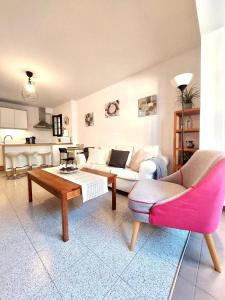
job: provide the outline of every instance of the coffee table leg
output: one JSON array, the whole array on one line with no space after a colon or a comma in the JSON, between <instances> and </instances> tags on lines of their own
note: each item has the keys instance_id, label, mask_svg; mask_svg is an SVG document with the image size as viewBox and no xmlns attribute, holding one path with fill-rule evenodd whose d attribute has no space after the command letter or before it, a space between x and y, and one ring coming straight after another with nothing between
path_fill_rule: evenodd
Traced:
<instances>
[{"instance_id":1,"label":"coffee table leg","mask_svg":"<svg viewBox=\"0 0 225 300\"><path fill-rule=\"evenodd\" d=\"M61 199L61 205L62 221L62 233L63 241L65 242L69 240L68 227L68 209L67 200L65 199Z\"/></svg>"},{"instance_id":2,"label":"coffee table leg","mask_svg":"<svg viewBox=\"0 0 225 300\"><path fill-rule=\"evenodd\" d=\"M29 202L32 202L33 198L32 200L32 182L30 177L28 173L28 178L27 176L28 180L28 192Z\"/></svg>"},{"instance_id":3,"label":"coffee table leg","mask_svg":"<svg viewBox=\"0 0 225 300\"><path fill-rule=\"evenodd\" d=\"M112 210L116 210L116 177L114 177L112 183Z\"/></svg>"}]
</instances>

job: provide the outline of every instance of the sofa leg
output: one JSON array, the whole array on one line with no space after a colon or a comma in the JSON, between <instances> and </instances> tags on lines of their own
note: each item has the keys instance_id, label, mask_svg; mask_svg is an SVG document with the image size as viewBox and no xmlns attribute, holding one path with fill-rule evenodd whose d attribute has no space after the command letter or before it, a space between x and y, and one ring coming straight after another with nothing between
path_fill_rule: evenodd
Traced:
<instances>
[{"instance_id":1,"label":"sofa leg","mask_svg":"<svg viewBox=\"0 0 225 300\"><path fill-rule=\"evenodd\" d=\"M213 239L211 234L205 234L204 236L210 253L214 266L214 267L217 272L221 272L222 270L220 265L219 260L216 249Z\"/></svg>"},{"instance_id":2,"label":"sofa leg","mask_svg":"<svg viewBox=\"0 0 225 300\"><path fill-rule=\"evenodd\" d=\"M130 247L130 251L133 251L136 241L140 226L141 223L137 221L134 221L133 226L132 238L131 240Z\"/></svg>"}]
</instances>

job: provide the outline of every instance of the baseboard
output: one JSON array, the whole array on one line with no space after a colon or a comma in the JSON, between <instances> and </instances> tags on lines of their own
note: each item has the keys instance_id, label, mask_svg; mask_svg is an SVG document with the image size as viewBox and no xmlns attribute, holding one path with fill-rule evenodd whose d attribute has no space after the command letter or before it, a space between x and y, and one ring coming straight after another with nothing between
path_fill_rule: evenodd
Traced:
<instances>
[{"instance_id":1,"label":"baseboard","mask_svg":"<svg viewBox=\"0 0 225 300\"><path fill-rule=\"evenodd\" d=\"M188 243L190 236L191 232L189 232L189 233L184 246L183 249L179 262L177 268L173 281L170 291L168 298L168 300L171 300L172 298L172 297L175 287L178 276L181 266L184 256Z\"/></svg>"}]
</instances>

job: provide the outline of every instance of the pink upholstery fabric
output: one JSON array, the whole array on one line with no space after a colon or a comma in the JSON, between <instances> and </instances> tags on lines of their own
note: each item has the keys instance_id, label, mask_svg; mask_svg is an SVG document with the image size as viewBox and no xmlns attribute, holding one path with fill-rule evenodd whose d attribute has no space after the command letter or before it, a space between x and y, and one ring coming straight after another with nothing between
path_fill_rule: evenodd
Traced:
<instances>
[{"instance_id":1,"label":"pink upholstery fabric","mask_svg":"<svg viewBox=\"0 0 225 300\"><path fill-rule=\"evenodd\" d=\"M183 195L175 199L165 203L157 203L151 210L149 216L149 223L156 225L188 230L205 234L208 234L214 232L218 226L225 197L225 159L222 159L210 170L206 176L202 179L189 191Z\"/></svg>"}]
</instances>

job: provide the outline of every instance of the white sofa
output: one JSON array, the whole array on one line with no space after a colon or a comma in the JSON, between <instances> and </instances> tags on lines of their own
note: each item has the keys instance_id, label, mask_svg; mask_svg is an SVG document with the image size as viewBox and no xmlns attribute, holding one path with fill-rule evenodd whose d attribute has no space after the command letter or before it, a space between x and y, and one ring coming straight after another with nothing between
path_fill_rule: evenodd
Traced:
<instances>
[{"instance_id":1,"label":"white sofa","mask_svg":"<svg viewBox=\"0 0 225 300\"><path fill-rule=\"evenodd\" d=\"M136 182L142 178L147 179L145 178L152 179L153 175L156 170L156 166L155 162L151 160L147 160L143 161L140 165L139 172L134 171L129 167L131 159L137 150L142 147L122 146L110 146L106 147L98 147L96 148L106 149L107 154L105 160L101 162L101 164L93 162L93 159L90 163L89 158L86 163L84 155L80 154L75 157L79 167L85 167L115 174L117 175L117 190L120 190L129 193L133 187ZM128 158L128 162L125 168L119 168L108 166L110 155L110 149L125 150L130 151L130 154ZM153 147L157 147L158 151L152 156L156 157L159 156L164 159L167 166L168 164L168 159L160 153L158 146L150 146Z\"/></svg>"}]
</instances>

